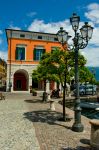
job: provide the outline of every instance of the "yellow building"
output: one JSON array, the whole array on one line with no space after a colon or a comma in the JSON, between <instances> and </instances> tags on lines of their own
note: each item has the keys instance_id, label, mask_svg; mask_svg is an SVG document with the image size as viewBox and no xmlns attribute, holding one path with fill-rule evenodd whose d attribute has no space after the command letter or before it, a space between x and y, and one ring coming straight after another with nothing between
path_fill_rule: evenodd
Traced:
<instances>
[{"instance_id":1,"label":"yellow building","mask_svg":"<svg viewBox=\"0 0 99 150\"><path fill-rule=\"evenodd\" d=\"M0 87L4 87L6 84L6 78L7 70L7 66L6 62L2 59L0 57Z\"/></svg>"}]
</instances>

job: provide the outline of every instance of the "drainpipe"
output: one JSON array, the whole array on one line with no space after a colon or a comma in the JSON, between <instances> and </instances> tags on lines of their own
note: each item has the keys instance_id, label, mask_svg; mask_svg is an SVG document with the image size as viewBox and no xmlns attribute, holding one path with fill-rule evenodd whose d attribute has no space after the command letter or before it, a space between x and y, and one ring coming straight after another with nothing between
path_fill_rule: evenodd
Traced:
<instances>
[{"instance_id":1,"label":"drainpipe","mask_svg":"<svg viewBox=\"0 0 99 150\"><path fill-rule=\"evenodd\" d=\"M12 83L11 82L11 46L12 42L11 44L12 36L12 29L10 32L10 54L9 67L9 92L11 92Z\"/></svg>"}]
</instances>

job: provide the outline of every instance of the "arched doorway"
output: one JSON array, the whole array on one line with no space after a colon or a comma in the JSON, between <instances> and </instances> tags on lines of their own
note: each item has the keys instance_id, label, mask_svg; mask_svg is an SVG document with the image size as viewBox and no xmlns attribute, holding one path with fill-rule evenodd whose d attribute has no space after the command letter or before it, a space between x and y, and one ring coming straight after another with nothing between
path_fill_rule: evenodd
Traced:
<instances>
[{"instance_id":1,"label":"arched doorway","mask_svg":"<svg viewBox=\"0 0 99 150\"><path fill-rule=\"evenodd\" d=\"M14 79L13 90L16 91L28 91L28 85L29 79L27 71L26 71L22 69L17 71L16 71L14 75Z\"/></svg>"}]
</instances>

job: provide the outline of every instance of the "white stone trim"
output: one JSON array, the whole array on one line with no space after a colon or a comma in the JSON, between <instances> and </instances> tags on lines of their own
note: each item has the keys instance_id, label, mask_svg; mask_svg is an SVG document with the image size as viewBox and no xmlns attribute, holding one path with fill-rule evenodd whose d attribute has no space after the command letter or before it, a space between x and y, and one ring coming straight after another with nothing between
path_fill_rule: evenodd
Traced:
<instances>
[{"instance_id":1,"label":"white stone trim","mask_svg":"<svg viewBox=\"0 0 99 150\"><path fill-rule=\"evenodd\" d=\"M19 66L17 65L21 66L19 65L27 66L31 66L29 65L34 66L38 66L40 64L21 64L15 63L11 63L11 65L14 65ZM10 65L10 63L7 63L7 65ZM20 60L20 62L21 62L21 61Z\"/></svg>"},{"instance_id":2,"label":"white stone trim","mask_svg":"<svg viewBox=\"0 0 99 150\"><path fill-rule=\"evenodd\" d=\"M31 89L29 88L32 84L32 77L31 77L33 70L35 70L37 67L37 65L32 64L34 65L30 64L32 65L27 64L23 65L25 64L20 65L22 64L11 64L11 78L10 76L12 84L11 91L12 92L13 92L13 88L14 74L19 70L25 70L28 74L28 91ZM10 65L8 63L7 65L7 90L9 87L8 88L9 83L9 69Z\"/></svg>"},{"instance_id":3,"label":"white stone trim","mask_svg":"<svg viewBox=\"0 0 99 150\"><path fill-rule=\"evenodd\" d=\"M28 45L24 44L16 44L16 47L24 47L25 49L25 60L22 61L25 61L26 59L26 46ZM16 54L16 49L15 52ZM18 60L21 61L23 60ZM15 58L15 60L16 60L16 59Z\"/></svg>"}]
</instances>

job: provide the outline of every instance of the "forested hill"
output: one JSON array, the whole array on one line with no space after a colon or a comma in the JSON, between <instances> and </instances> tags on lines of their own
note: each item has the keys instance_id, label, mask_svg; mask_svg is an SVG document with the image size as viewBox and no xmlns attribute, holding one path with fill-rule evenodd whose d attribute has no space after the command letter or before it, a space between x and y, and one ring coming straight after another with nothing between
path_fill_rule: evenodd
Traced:
<instances>
[{"instance_id":1,"label":"forested hill","mask_svg":"<svg viewBox=\"0 0 99 150\"><path fill-rule=\"evenodd\" d=\"M95 71L95 77L98 82L99 80L99 67L88 67L90 71L91 69L91 72L93 68Z\"/></svg>"}]
</instances>

